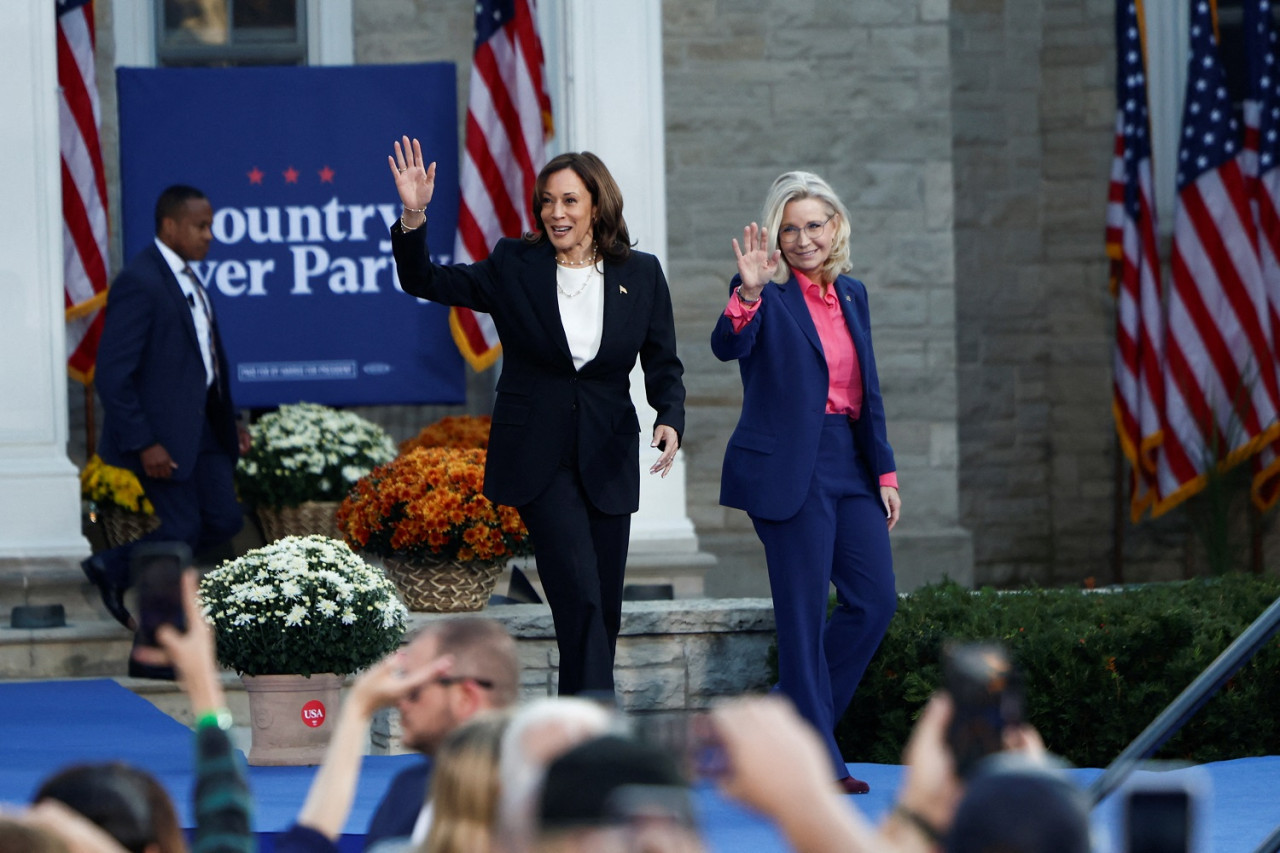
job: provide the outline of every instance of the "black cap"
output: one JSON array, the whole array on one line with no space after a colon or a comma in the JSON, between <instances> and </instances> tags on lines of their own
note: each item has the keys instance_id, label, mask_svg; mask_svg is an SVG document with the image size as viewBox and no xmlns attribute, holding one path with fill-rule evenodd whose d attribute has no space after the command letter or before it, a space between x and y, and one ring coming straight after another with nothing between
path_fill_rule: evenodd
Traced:
<instances>
[{"instance_id":1,"label":"black cap","mask_svg":"<svg viewBox=\"0 0 1280 853\"><path fill-rule=\"evenodd\" d=\"M607 735L584 742L555 759L547 768L539 803L539 818L543 829L552 830L623 823L636 818L670 819L687 826L693 826L693 809L689 789L671 757L652 745L616 735Z\"/></svg>"}]
</instances>

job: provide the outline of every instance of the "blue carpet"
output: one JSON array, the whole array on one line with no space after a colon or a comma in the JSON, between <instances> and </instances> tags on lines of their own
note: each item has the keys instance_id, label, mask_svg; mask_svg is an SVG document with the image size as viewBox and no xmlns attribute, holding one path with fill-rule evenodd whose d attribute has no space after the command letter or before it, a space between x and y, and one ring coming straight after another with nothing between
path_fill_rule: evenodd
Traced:
<instances>
[{"instance_id":1,"label":"blue carpet","mask_svg":"<svg viewBox=\"0 0 1280 853\"><path fill-rule=\"evenodd\" d=\"M193 751L191 732L144 700L110 680L8 683L0 686L0 802L27 802L43 778L74 761L126 760L155 774L173 795L183 825L190 828ZM1198 773L1208 787L1202 824L1205 853L1249 853L1280 824L1280 756L1217 762L1171 773ZM714 853L749 853L788 850L771 824L705 786L697 787L696 796L707 846ZM271 835L286 828L300 809L315 768L251 767L248 774L256 805L254 824L265 852L271 850ZM369 756L364 761L360 785L341 847L354 853L360 849L362 831L392 776L417 758L410 756ZM872 793L848 799L851 806L876 822L889 809L903 772L901 766L850 764L852 774L871 783ZM1118 824L1118 796L1109 797L1094 813L1095 832L1102 843L1098 850L1121 850L1114 833ZM1085 786L1101 771L1084 769L1070 771Z\"/></svg>"}]
</instances>

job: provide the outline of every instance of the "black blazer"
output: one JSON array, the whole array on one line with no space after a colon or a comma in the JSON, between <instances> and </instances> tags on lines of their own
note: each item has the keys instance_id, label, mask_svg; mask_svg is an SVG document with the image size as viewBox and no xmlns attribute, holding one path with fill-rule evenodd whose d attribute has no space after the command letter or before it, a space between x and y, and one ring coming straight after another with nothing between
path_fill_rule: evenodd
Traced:
<instances>
[{"instance_id":1,"label":"black blazer","mask_svg":"<svg viewBox=\"0 0 1280 853\"><path fill-rule=\"evenodd\" d=\"M630 396L629 376L638 356L644 373L647 400L657 413L655 425L667 425L684 435L683 367L677 355L671 299L661 267L654 255L632 251L622 263L604 262L604 312L602 338L598 355L576 371L559 314L554 249L546 240L531 244L517 239L501 239L488 258L476 264L443 266L430 263L425 225L405 233L398 222L392 227L392 243L401 286L407 293L444 304L490 313L503 344L503 366L497 385L483 493L496 503L517 507L533 501L549 483L559 463L564 443L576 428L578 438L578 467L587 495L598 510L612 515L636 512L639 501L639 420Z\"/></svg>"},{"instance_id":2,"label":"black blazer","mask_svg":"<svg viewBox=\"0 0 1280 853\"><path fill-rule=\"evenodd\" d=\"M209 399L204 363L190 306L175 276L153 242L120 273L110 288L95 369L95 386L104 407L103 425L99 454L107 464L128 468L141 475L140 451L157 442L163 445L178 466L172 477L183 481L191 475L197 457L205 418L209 418L219 443L234 460L238 455L237 431L228 382L229 368L215 322L211 329L218 354L220 392L211 411L205 411Z\"/></svg>"}]
</instances>

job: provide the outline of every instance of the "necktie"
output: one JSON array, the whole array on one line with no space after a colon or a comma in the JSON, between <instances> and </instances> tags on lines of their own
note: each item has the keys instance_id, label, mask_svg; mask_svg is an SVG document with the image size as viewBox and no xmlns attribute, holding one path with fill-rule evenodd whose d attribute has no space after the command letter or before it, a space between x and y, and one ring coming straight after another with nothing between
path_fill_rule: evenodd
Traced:
<instances>
[{"instance_id":1,"label":"necktie","mask_svg":"<svg viewBox=\"0 0 1280 853\"><path fill-rule=\"evenodd\" d=\"M198 278L189 265L184 265L183 272L194 286L195 298L188 294L187 298L190 305L195 308L197 301L205 319L207 328L207 350L210 361L212 373L212 387L220 393L220 373L215 332L215 324L211 305L205 292Z\"/></svg>"}]
</instances>

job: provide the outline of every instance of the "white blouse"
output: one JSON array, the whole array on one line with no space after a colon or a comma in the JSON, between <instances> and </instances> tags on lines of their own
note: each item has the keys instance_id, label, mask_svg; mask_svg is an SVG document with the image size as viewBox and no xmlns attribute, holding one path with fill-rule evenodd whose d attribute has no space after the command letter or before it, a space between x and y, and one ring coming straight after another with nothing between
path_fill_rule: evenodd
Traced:
<instances>
[{"instance_id":1,"label":"white blouse","mask_svg":"<svg viewBox=\"0 0 1280 853\"><path fill-rule=\"evenodd\" d=\"M559 311L575 369L579 370L597 355L601 343L603 324L603 272L594 265L580 268L567 267L557 264L556 282Z\"/></svg>"}]
</instances>

